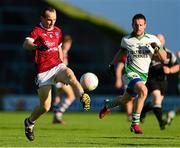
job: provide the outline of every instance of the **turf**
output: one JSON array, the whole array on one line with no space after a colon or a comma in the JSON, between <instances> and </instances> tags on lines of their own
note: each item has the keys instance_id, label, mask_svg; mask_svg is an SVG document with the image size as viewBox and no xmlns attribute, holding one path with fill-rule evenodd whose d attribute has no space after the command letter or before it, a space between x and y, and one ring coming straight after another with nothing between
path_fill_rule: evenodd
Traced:
<instances>
[{"instance_id":1,"label":"turf","mask_svg":"<svg viewBox=\"0 0 180 148\"><path fill-rule=\"evenodd\" d=\"M168 125L164 131L160 130L156 120L152 113L148 115L145 122L142 126L144 133L145 134L139 135L130 132L129 128L130 124L127 120L126 114L120 113L114 113L110 116L106 117L102 120L98 119L98 113L68 113L64 114L64 118L66 122L66 125L52 125L52 115L53 114L49 113L41 117L36 125L35 132L36 139L32 142L30 142L25 138L24 133L23 121L25 117L26 117L30 114L26 112L0 112L0 147L180 147L180 115L177 115L173 122L169 127Z\"/></svg>"}]
</instances>

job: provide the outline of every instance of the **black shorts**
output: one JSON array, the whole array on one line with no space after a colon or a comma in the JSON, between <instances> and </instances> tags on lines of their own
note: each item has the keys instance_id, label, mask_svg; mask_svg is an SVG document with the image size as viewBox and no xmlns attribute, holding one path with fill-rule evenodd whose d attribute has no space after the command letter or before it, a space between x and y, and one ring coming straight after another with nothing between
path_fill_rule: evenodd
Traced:
<instances>
[{"instance_id":1,"label":"black shorts","mask_svg":"<svg viewBox=\"0 0 180 148\"><path fill-rule=\"evenodd\" d=\"M152 91L156 90L156 89L161 91L161 95L165 95L166 91L167 91L167 87L168 83L167 80L159 80L151 79L146 82L147 89L148 87L148 92L149 94L153 92Z\"/></svg>"}]
</instances>

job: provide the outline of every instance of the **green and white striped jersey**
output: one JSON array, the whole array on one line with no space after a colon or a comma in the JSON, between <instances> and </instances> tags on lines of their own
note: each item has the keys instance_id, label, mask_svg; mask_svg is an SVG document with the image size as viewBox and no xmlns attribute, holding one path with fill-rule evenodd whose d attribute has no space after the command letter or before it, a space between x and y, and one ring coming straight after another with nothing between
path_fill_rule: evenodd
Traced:
<instances>
[{"instance_id":1,"label":"green and white striped jersey","mask_svg":"<svg viewBox=\"0 0 180 148\"><path fill-rule=\"evenodd\" d=\"M138 73L145 75L145 77L147 76L152 57L154 53L154 49L152 48L150 44L154 42L159 46L161 46L161 44L158 38L154 35L149 34L145 33L143 37L139 38L136 37L131 34L122 38L121 44L121 48L125 48L127 51L127 59L125 65L125 70L126 72L130 70L131 70Z\"/></svg>"}]
</instances>

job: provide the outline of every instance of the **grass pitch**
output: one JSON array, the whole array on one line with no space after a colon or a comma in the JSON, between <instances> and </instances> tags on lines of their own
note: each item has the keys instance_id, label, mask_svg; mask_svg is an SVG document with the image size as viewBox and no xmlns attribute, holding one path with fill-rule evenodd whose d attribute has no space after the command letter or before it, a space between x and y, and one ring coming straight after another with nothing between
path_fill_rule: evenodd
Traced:
<instances>
[{"instance_id":1,"label":"grass pitch","mask_svg":"<svg viewBox=\"0 0 180 148\"><path fill-rule=\"evenodd\" d=\"M49 113L41 117L37 123L35 129L35 141L31 142L27 140L24 134L24 130L23 121L30 113L24 112L0 112L0 147L180 147L180 115L177 115L171 125L166 127L166 129L162 131L159 127L154 115L152 114L148 114L145 122L142 126L144 134L140 135L135 134L130 132L129 128L130 124L127 120L126 114L120 113L114 113L110 116L104 117L106 118L102 120L98 119L98 113L64 113L64 120L66 121L66 125L57 125L52 124L52 113Z\"/></svg>"}]
</instances>

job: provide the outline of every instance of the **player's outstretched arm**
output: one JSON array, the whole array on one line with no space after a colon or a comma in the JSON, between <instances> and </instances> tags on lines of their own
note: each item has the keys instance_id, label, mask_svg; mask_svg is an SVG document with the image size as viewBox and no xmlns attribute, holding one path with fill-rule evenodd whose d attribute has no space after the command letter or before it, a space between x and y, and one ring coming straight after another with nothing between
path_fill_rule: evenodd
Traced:
<instances>
[{"instance_id":1,"label":"player's outstretched arm","mask_svg":"<svg viewBox=\"0 0 180 148\"><path fill-rule=\"evenodd\" d=\"M34 40L31 38L26 38L23 44L23 48L30 50L33 50L38 49L40 51L45 51L49 49L49 47L44 44L39 45L39 46L35 44L34 45Z\"/></svg>"},{"instance_id":2,"label":"player's outstretched arm","mask_svg":"<svg viewBox=\"0 0 180 148\"><path fill-rule=\"evenodd\" d=\"M26 38L23 44L23 48L30 50L32 50L36 49L36 45L32 42L34 42L32 39L28 38Z\"/></svg>"}]
</instances>

